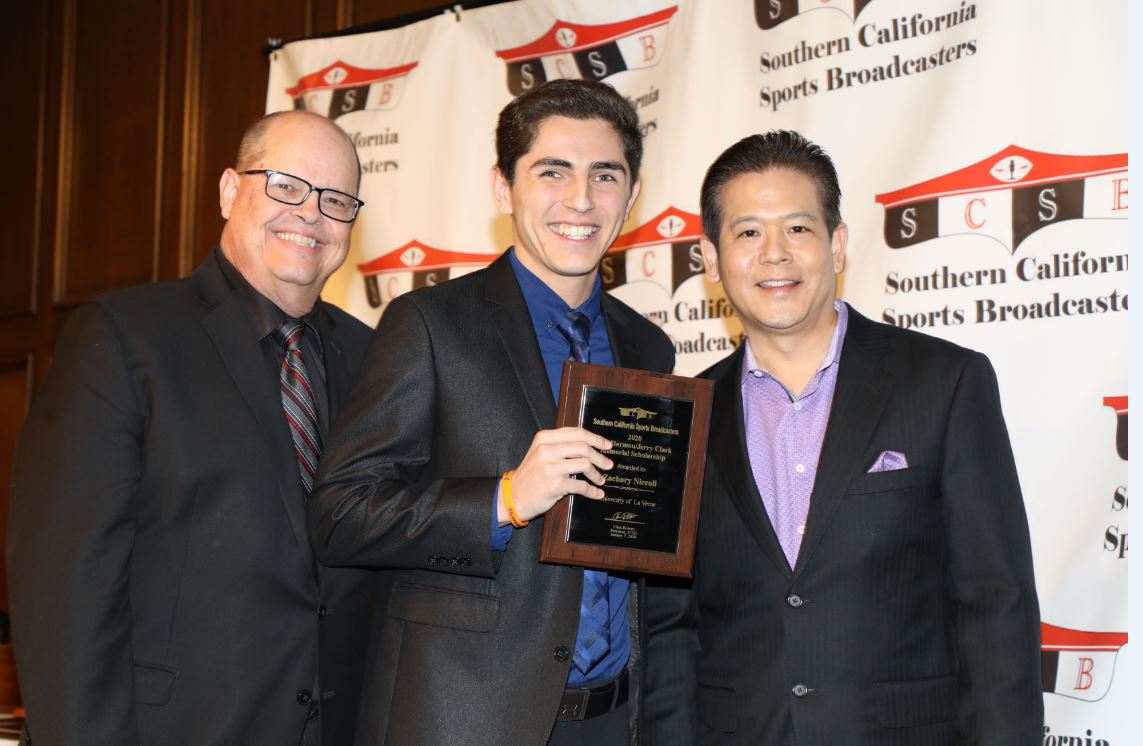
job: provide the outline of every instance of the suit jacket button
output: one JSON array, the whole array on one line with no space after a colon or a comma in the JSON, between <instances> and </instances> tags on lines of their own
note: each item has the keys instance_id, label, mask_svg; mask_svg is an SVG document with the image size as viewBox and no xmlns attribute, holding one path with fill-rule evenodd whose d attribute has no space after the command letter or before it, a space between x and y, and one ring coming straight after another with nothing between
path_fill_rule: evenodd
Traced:
<instances>
[{"instance_id":1,"label":"suit jacket button","mask_svg":"<svg viewBox=\"0 0 1143 746\"><path fill-rule=\"evenodd\" d=\"M323 618L328 615L328 610L326 606L320 605L318 610L318 614L319 618Z\"/></svg>"},{"instance_id":2,"label":"suit jacket button","mask_svg":"<svg viewBox=\"0 0 1143 746\"><path fill-rule=\"evenodd\" d=\"M569 650L566 646L560 645L555 648L554 652L554 656L555 660L562 662L567 660L569 656Z\"/></svg>"},{"instance_id":3,"label":"suit jacket button","mask_svg":"<svg viewBox=\"0 0 1143 746\"><path fill-rule=\"evenodd\" d=\"M802 683L798 683L793 686L791 690L795 697L801 698L806 696L809 691L808 687Z\"/></svg>"},{"instance_id":4,"label":"suit jacket button","mask_svg":"<svg viewBox=\"0 0 1143 746\"><path fill-rule=\"evenodd\" d=\"M308 705L312 699L312 692L308 689L298 689L296 695L296 700L299 705Z\"/></svg>"},{"instance_id":5,"label":"suit jacket button","mask_svg":"<svg viewBox=\"0 0 1143 746\"><path fill-rule=\"evenodd\" d=\"M788 596L786 600L789 606L793 608L798 608L802 606L804 602L802 598L798 594L794 593Z\"/></svg>"}]
</instances>

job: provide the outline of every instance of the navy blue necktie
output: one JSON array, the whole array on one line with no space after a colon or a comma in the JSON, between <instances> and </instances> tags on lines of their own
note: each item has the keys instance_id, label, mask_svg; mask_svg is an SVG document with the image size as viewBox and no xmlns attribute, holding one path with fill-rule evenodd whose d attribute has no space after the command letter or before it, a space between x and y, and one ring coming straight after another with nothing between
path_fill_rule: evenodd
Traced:
<instances>
[{"instance_id":1,"label":"navy blue necktie","mask_svg":"<svg viewBox=\"0 0 1143 746\"><path fill-rule=\"evenodd\" d=\"M610 611L607 573L585 569L579 629L573 659L574 664L581 673L587 673L610 649L609 631ZM569 311L563 320L557 322L557 328L570 343L570 358L579 362L590 362L590 331L591 323L587 316L577 311Z\"/></svg>"}]
</instances>

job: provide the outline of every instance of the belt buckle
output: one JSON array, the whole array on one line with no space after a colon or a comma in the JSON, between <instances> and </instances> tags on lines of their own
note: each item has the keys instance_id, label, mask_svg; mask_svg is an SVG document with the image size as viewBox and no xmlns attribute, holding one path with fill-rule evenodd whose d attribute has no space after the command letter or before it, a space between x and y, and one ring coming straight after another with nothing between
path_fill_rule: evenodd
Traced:
<instances>
[{"instance_id":1,"label":"belt buckle","mask_svg":"<svg viewBox=\"0 0 1143 746\"><path fill-rule=\"evenodd\" d=\"M558 720L583 720L585 715L587 702L589 698L590 692L586 690L565 690L557 717Z\"/></svg>"}]
</instances>

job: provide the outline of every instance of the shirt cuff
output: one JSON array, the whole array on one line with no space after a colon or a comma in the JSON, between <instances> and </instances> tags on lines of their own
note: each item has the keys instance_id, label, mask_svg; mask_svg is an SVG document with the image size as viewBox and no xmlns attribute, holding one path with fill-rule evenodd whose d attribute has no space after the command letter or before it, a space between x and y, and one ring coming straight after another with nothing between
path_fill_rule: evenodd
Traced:
<instances>
[{"instance_id":1,"label":"shirt cuff","mask_svg":"<svg viewBox=\"0 0 1143 746\"><path fill-rule=\"evenodd\" d=\"M510 524L503 526L499 526L498 515L498 505L500 482L498 481L492 497L491 516L491 540L490 542L492 550L501 552L506 551L508 543L512 537L514 529Z\"/></svg>"}]
</instances>

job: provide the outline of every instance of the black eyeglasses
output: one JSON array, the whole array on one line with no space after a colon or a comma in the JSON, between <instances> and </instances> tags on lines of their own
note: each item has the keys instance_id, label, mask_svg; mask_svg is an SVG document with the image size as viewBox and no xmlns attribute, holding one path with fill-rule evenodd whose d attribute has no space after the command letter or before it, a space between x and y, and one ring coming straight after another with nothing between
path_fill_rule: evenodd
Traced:
<instances>
[{"instance_id":1,"label":"black eyeglasses","mask_svg":"<svg viewBox=\"0 0 1143 746\"><path fill-rule=\"evenodd\" d=\"M279 202L291 205L299 205L305 202L313 191L318 193L318 209L322 215L341 222L353 222L359 210L365 203L352 195L328 188L316 188L304 179L288 174L272 170L261 169L241 171L243 175L265 174L266 178L266 195Z\"/></svg>"}]
</instances>

